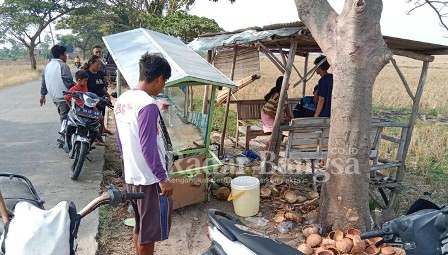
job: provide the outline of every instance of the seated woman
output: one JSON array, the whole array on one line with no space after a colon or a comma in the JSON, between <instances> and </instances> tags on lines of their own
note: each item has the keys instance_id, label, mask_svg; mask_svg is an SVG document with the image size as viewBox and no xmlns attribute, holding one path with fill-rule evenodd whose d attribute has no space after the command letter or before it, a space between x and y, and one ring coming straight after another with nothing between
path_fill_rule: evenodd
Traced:
<instances>
[{"instance_id":1,"label":"seated woman","mask_svg":"<svg viewBox=\"0 0 448 255\"><path fill-rule=\"evenodd\" d=\"M262 109L261 113L261 117L263 124L263 130L266 135L271 135L272 133L274 123L278 106L280 94L281 89L283 80L283 76L278 77L276 82L276 86L270 90L270 92L265 95L264 99L266 102ZM291 114L288 107L287 108L285 103L285 113L288 119L291 119ZM268 149L271 142L271 137L270 137L266 146L266 149ZM284 122L284 119L281 119L280 123ZM288 98L286 97L285 101Z\"/></svg>"},{"instance_id":2,"label":"seated woman","mask_svg":"<svg viewBox=\"0 0 448 255\"><path fill-rule=\"evenodd\" d=\"M316 111L318 100L317 92L318 86L317 84L314 88L313 92L313 96L305 96L305 97L301 99L300 103L294 108L293 113L294 118L299 118L314 117Z\"/></svg>"}]
</instances>

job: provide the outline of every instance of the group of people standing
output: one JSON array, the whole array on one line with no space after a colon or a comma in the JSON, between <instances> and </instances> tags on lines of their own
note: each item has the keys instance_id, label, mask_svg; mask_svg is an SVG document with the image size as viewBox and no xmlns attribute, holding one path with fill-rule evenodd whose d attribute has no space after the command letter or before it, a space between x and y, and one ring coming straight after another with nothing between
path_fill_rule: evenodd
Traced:
<instances>
[{"instance_id":1,"label":"group of people standing","mask_svg":"<svg viewBox=\"0 0 448 255\"><path fill-rule=\"evenodd\" d=\"M285 114L288 119L310 117L330 117L331 113L331 101L333 86L333 75L328 72L330 65L323 54L314 61L315 66L321 63L316 69L316 73L321 76L318 83L314 88L313 92L314 96L307 96L301 99L301 101L294 109L293 113L290 112L289 107L285 107ZM266 103L264 105L261 112L261 117L263 124L263 130L266 135L270 135L272 132L279 101L281 88L283 81L283 76L279 76L276 81L276 85L265 95L264 99ZM270 143L270 139L266 147L267 149ZM280 120L282 124L285 119Z\"/></svg>"},{"instance_id":2,"label":"group of people standing","mask_svg":"<svg viewBox=\"0 0 448 255\"><path fill-rule=\"evenodd\" d=\"M67 62L66 47L59 45L55 45L50 49L53 57L50 62L45 67L42 76L40 104L42 107L46 102L46 95L49 95L56 106L61 120L61 128L60 133L63 135L67 119L67 115L70 109L70 97L62 95L64 91L74 92L75 91L90 92L94 93L100 97L107 96L110 101L110 96L107 90L107 85L105 79L105 68L102 61L102 50L101 46L94 46L92 50L92 55L79 71L75 73L75 82ZM95 142L96 145L105 145L101 137L104 134L113 134L104 125L104 118L100 118L101 126L100 134ZM58 139L59 147L63 147L63 138ZM103 117L105 113L105 106L99 108Z\"/></svg>"}]
</instances>

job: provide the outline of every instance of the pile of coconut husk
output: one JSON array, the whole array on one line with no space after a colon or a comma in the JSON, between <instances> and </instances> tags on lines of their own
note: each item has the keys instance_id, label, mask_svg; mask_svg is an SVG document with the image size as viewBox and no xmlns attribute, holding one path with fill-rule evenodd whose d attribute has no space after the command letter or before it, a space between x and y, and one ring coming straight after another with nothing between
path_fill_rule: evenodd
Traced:
<instances>
[{"instance_id":1,"label":"pile of coconut husk","mask_svg":"<svg viewBox=\"0 0 448 255\"><path fill-rule=\"evenodd\" d=\"M319 228L314 225L306 225L302 228L302 232L306 239L306 243L299 245L297 249L306 255L337 255L341 254L372 255L405 255L405 251L401 248L391 247L384 244L378 247L374 245L382 239L380 238L374 238L363 240L360 237L361 231L356 229L349 229L344 233L338 230L330 232L327 237L322 237L319 233Z\"/></svg>"}]
</instances>

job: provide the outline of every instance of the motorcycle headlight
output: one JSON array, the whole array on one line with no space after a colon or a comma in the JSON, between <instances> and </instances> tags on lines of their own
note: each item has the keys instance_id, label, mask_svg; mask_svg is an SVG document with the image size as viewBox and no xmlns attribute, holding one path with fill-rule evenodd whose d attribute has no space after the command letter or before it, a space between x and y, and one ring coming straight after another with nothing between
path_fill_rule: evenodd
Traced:
<instances>
[{"instance_id":1,"label":"motorcycle headlight","mask_svg":"<svg viewBox=\"0 0 448 255\"><path fill-rule=\"evenodd\" d=\"M83 95L84 103L87 107L93 108L94 107L99 103L100 99L95 99L90 97L86 95Z\"/></svg>"}]
</instances>

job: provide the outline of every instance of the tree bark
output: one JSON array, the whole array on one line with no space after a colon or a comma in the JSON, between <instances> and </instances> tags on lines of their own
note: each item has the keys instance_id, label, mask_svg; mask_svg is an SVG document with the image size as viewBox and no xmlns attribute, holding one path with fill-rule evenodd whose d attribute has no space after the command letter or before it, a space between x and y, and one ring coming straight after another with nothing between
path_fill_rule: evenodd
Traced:
<instances>
[{"instance_id":1,"label":"tree bark","mask_svg":"<svg viewBox=\"0 0 448 255\"><path fill-rule=\"evenodd\" d=\"M317 0L295 0L299 16L308 28L332 66L334 77L332 97L331 124L326 174L329 178L322 185L319 214L319 220L324 230L355 228L363 230L368 229L370 224L368 201L369 181L368 164L370 148L370 129L372 102L372 90L374 82L378 74L393 55L386 45L381 34L380 23L382 8L382 0L346 0L342 13L338 15L332 8L327 1Z\"/></svg>"},{"instance_id":2,"label":"tree bark","mask_svg":"<svg viewBox=\"0 0 448 255\"><path fill-rule=\"evenodd\" d=\"M37 62L35 56L35 45L34 41L31 41L28 48L28 52L31 65L31 68L34 70L38 69L37 68Z\"/></svg>"}]
</instances>

